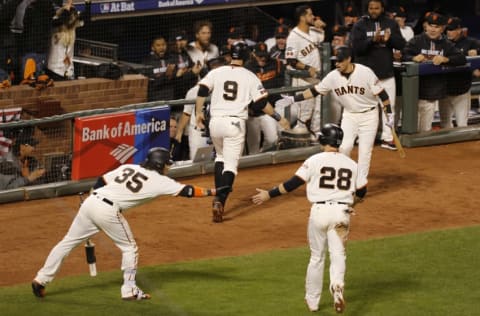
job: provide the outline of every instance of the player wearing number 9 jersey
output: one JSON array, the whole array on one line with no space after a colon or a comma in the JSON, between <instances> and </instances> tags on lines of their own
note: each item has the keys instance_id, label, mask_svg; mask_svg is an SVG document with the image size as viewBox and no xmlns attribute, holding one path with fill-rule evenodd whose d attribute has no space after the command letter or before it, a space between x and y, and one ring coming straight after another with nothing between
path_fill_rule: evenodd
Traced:
<instances>
[{"instance_id":1,"label":"player wearing number 9 jersey","mask_svg":"<svg viewBox=\"0 0 480 316\"><path fill-rule=\"evenodd\" d=\"M238 163L244 147L246 130L246 121L248 117L248 109L250 105L256 111L262 111L276 119L283 128L290 129L289 122L280 116L267 101L268 94L261 82L255 74L243 67L245 61L250 57L246 44L242 42L235 42L231 48L232 62L228 65L222 66L212 70L199 82L199 88L196 105L197 128L204 129L204 115L203 109L206 97L211 94L210 111L210 121L209 125L210 135L216 151L215 168L215 185L232 187L237 171ZM212 204L213 222L223 222L224 206L228 196L228 192L224 194L216 196Z\"/></svg>"},{"instance_id":2,"label":"player wearing number 9 jersey","mask_svg":"<svg viewBox=\"0 0 480 316\"><path fill-rule=\"evenodd\" d=\"M343 137L343 130L335 124L326 124L320 129L319 142L323 147L323 151L308 158L296 172L293 177L268 191L257 188L258 193L252 197L253 203L258 205L270 199L292 191L306 183L307 198L312 205L308 225L308 237L311 255L306 274L305 295L305 300L310 311L318 311L322 289L325 258L325 252L327 248L330 254L330 290L334 299L334 308L339 313L343 312L345 305L343 294L346 265L346 254L345 245L349 230L351 207L354 201L355 194L362 198L363 191L356 189L357 163L347 156L339 152Z\"/></svg>"},{"instance_id":3,"label":"player wearing number 9 jersey","mask_svg":"<svg viewBox=\"0 0 480 316\"><path fill-rule=\"evenodd\" d=\"M45 285L53 280L65 257L77 246L87 239L100 231L104 231L122 252L122 266L124 282L121 288L121 297L125 300L134 300L149 299L150 295L145 293L137 287L135 279L138 259L138 249L131 230L122 213L128 209L151 200L159 195L168 195L188 197L198 197L215 195L224 191L230 191L230 187L207 189L191 185L182 184L166 176L169 167L172 163L169 150L161 147L155 147L150 150L145 161L141 165L127 164L123 165L99 178L93 188L92 194L83 202L65 237L52 249L43 267L38 272L32 283L33 294L39 297L45 296Z\"/></svg>"}]
</instances>

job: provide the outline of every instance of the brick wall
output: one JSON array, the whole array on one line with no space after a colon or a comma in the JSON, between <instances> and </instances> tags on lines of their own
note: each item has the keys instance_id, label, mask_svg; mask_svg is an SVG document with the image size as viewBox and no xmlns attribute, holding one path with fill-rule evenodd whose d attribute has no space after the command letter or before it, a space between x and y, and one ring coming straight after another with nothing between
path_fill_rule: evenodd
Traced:
<instances>
[{"instance_id":1,"label":"brick wall","mask_svg":"<svg viewBox=\"0 0 480 316\"><path fill-rule=\"evenodd\" d=\"M0 109L18 107L23 108L22 119L28 119L84 110L115 107L138 103L147 102L147 93L148 79L142 75L128 74L117 80L96 78L59 82L55 82L53 86L39 91L27 85L13 86L7 89L0 89ZM41 163L45 163L46 158L49 154L58 153L69 154L72 149L72 133L70 120L65 122L53 123L36 128L34 136L40 141L36 148L35 156Z\"/></svg>"},{"instance_id":2,"label":"brick wall","mask_svg":"<svg viewBox=\"0 0 480 316\"><path fill-rule=\"evenodd\" d=\"M38 91L29 86L22 85L0 90L0 108L21 107L29 111L38 111L37 104L39 100L58 100L65 113L89 109L116 107L130 104L147 102L147 93L148 79L141 75L126 75L121 79L117 80L113 80L97 78L91 78L80 80L57 82L51 87Z\"/></svg>"}]
</instances>

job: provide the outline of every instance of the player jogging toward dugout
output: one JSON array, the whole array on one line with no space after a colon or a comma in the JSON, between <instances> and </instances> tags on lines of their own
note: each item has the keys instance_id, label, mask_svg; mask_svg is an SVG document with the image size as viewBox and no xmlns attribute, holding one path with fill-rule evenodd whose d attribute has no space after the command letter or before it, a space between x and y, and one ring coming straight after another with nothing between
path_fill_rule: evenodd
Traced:
<instances>
[{"instance_id":1,"label":"player jogging toward dugout","mask_svg":"<svg viewBox=\"0 0 480 316\"><path fill-rule=\"evenodd\" d=\"M261 82L255 74L243 67L245 61L250 57L246 44L242 42L237 42L232 45L231 50L232 62L228 65L222 66L212 70L199 82L199 88L196 105L197 128L205 129L203 108L206 99L211 93L210 115L209 130L216 152L214 177L216 185L232 187L237 171L239 159L244 149L246 126L249 105L255 111L262 111L266 114L271 115L285 130L290 128L289 122L285 118L281 117L267 101L268 94ZM228 196L228 192L216 196L212 204L213 222L223 222L224 207Z\"/></svg>"},{"instance_id":2,"label":"player jogging toward dugout","mask_svg":"<svg viewBox=\"0 0 480 316\"><path fill-rule=\"evenodd\" d=\"M179 183L165 175L172 163L169 150L162 147L155 147L150 150L144 162L139 165L133 164L125 164L112 171L108 172L98 179L94 186L90 195L82 204L65 237L53 248L48 256L44 265L38 272L32 283L32 288L34 295L41 298L45 296L45 285L52 281L59 270L64 259L74 248L101 230L113 240L115 244L122 252L123 284L121 288L121 297L125 300L135 300L150 299L150 295L144 292L137 286L135 281L138 259L138 248L128 223L122 213L130 208L145 203L160 195L168 195L188 197L196 197L213 196L231 190L230 186L214 189L208 189Z\"/></svg>"},{"instance_id":3,"label":"player jogging toward dugout","mask_svg":"<svg viewBox=\"0 0 480 316\"><path fill-rule=\"evenodd\" d=\"M343 131L336 124L326 124L322 127L319 137L319 142L323 147L323 152L314 155L307 159L297 171L293 177L268 191L257 188L258 193L252 197L253 204L259 205L270 199L292 191L306 183L307 198L312 205L308 225L308 237L311 254L306 274L305 295L305 300L310 311L314 312L318 311L322 290L325 259L325 253L327 246L330 254L330 290L334 300L334 307L337 313L343 313L345 306L345 301L343 296L344 288L344 279L346 267L346 253L345 246L349 230L351 208L353 204L356 191L357 164L350 158L338 152L343 136ZM363 194L360 190L358 194Z\"/></svg>"},{"instance_id":4,"label":"player jogging toward dugout","mask_svg":"<svg viewBox=\"0 0 480 316\"><path fill-rule=\"evenodd\" d=\"M378 96L382 102L382 106L386 107L388 114L387 121L389 126L393 126L393 116L388 95L371 69L365 66L351 62L352 50L346 46L337 47L337 52L335 65L336 69L328 73L323 80L312 88L305 90L300 94L294 96L287 96L276 102L284 107L294 102L315 97L320 94L325 95L330 92L334 93L337 100L344 109L342 116L341 127L344 133L344 137L339 151L349 156L353 148L356 137L358 136L358 167L357 188L363 189L366 194L371 157L379 122L378 103Z\"/></svg>"}]
</instances>

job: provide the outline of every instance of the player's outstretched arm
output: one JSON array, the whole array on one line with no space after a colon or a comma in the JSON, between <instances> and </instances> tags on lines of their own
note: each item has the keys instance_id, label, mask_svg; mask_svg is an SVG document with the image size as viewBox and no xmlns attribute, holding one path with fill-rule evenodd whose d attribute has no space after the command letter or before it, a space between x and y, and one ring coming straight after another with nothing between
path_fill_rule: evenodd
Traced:
<instances>
[{"instance_id":1,"label":"player's outstretched arm","mask_svg":"<svg viewBox=\"0 0 480 316\"><path fill-rule=\"evenodd\" d=\"M257 205L259 205L267 201L271 198L273 198L292 191L296 189L305 183L303 179L295 175L293 177L268 191L261 189L255 189L258 193L252 197L252 202Z\"/></svg>"},{"instance_id":2,"label":"player's outstretched arm","mask_svg":"<svg viewBox=\"0 0 480 316\"><path fill-rule=\"evenodd\" d=\"M180 191L178 195L184 197L190 198L194 197L198 197L215 196L223 194L229 192L233 191L232 190L231 186L224 186L208 189L210 188L205 188L193 185L185 185L183 189Z\"/></svg>"}]
</instances>

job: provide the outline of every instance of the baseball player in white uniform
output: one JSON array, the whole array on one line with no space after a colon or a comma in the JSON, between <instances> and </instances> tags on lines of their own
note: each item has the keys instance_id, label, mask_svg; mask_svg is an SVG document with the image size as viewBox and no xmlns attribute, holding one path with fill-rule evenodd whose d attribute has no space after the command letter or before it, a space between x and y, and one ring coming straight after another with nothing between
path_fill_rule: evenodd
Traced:
<instances>
[{"instance_id":1,"label":"baseball player in white uniform","mask_svg":"<svg viewBox=\"0 0 480 316\"><path fill-rule=\"evenodd\" d=\"M361 188L366 191L371 157L379 122L378 101L379 96L383 105L387 109L389 126L393 126L393 116L388 95L371 69L365 66L351 62L352 50L346 46L337 47L336 69L328 73L321 82L312 88L304 91L300 94L285 97L276 103L290 104L296 101L312 98L320 94L324 95L330 92L334 93L336 98L344 110L342 116L341 126L345 136L339 151L349 156L353 148L356 137L358 136L358 167L357 188Z\"/></svg>"},{"instance_id":2,"label":"baseball player in white uniform","mask_svg":"<svg viewBox=\"0 0 480 316\"><path fill-rule=\"evenodd\" d=\"M296 8L295 14L297 25L288 35L287 40L285 56L287 63L295 69L308 70L310 77L306 78L294 78L292 81L292 86L305 86L318 82L317 73L321 68L321 59L319 47L324 38L324 33L311 29L314 25L314 16L311 8L307 5L302 5ZM320 107L321 103L321 98L317 97L311 100L304 100L298 103L299 112L297 125L295 126L294 130L306 131L306 127L305 123L311 119L310 128L312 132L318 133L320 129L321 115Z\"/></svg>"},{"instance_id":3,"label":"baseball player in white uniform","mask_svg":"<svg viewBox=\"0 0 480 316\"><path fill-rule=\"evenodd\" d=\"M354 210L349 206L353 205L356 192L361 196L362 192L356 191L357 164L350 158L340 153L338 149L342 142L343 134L341 128L334 124L329 123L323 126L319 135L319 141L323 148L323 152L314 155L307 159L297 171L293 177L268 191L257 188L258 193L252 197L252 202L258 205L272 198L292 191L306 183L306 190L307 198L312 204L308 226L308 237L311 254L307 270L305 287L306 291L305 300L310 311L318 311L322 290L325 259L325 252L328 246L330 257L330 290L334 300L334 307L337 313L343 312L345 307L344 293L344 281L346 266L346 251L345 246L349 232L350 220L350 214Z\"/></svg>"},{"instance_id":4,"label":"baseball player in white uniform","mask_svg":"<svg viewBox=\"0 0 480 316\"><path fill-rule=\"evenodd\" d=\"M193 159L198 148L209 146L209 137L204 135L206 134L197 128L195 110L195 104L185 104L183 112L180 118L175 139L180 142L185 131L188 136L190 160ZM218 58L213 58L207 61L206 65L209 70L214 69L226 63L223 57L216 57ZM199 86L198 83L188 91L185 97L186 100L195 100L198 94Z\"/></svg>"},{"instance_id":5,"label":"baseball player in white uniform","mask_svg":"<svg viewBox=\"0 0 480 316\"><path fill-rule=\"evenodd\" d=\"M237 173L238 162L243 150L245 141L246 123L248 116L248 110L250 103L254 110L262 111L276 119L286 130L290 127L288 121L279 115L267 101L268 94L261 82L255 74L243 67L244 62L249 56L246 44L242 42L236 42L231 47L232 60L230 65L221 66L211 71L201 80L196 103L197 128L205 129L203 107L206 99L211 93L210 116L209 130L217 155L215 161L215 183L233 186L234 179ZM220 223L223 219L224 206L229 192L216 196L212 204L213 221Z\"/></svg>"},{"instance_id":6,"label":"baseball player in white uniform","mask_svg":"<svg viewBox=\"0 0 480 316\"><path fill-rule=\"evenodd\" d=\"M51 251L44 265L38 272L32 283L32 288L34 295L41 298L45 296L45 285L53 280L66 256L77 246L101 230L113 240L115 244L122 252L122 266L124 282L121 288L121 297L125 300L135 300L150 299L150 295L142 291L136 284L135 278L137 269L138 257L138 248L130 228L122 213L128 209L147 202L160 195L168 195L188 197L194 197L213 196L230 190L230 187L207 189L191 185L181 184L164 175L172 163L168 149L160 147L153 147L144 162L139 165L131 164L126 164L99 177L90 195L82 204L66 235Z\"/></svg>"}]
</instances>

